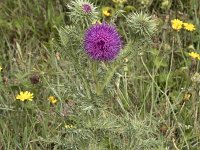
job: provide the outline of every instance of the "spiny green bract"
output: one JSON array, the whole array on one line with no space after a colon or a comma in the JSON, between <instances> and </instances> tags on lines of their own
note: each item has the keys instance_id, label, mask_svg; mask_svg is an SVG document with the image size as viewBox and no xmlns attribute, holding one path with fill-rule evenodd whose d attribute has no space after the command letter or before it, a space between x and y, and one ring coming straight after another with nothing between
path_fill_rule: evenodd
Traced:
<instances>
[{"instance_id":1,"label":"spiny green bract","mask_svg":"<svg viewBox=\"0 0 200 150\"><path fill-rule=\"evenodd\" d=\"M86 24L87 26L93 22L97 20L98 20L98 14L99 14L96 9L98 8L93 5L93 4L86 0L76 0L78 1L73 1L68 5L67 5L70 11L71 12L68 12L70 19L73 23L81 25L85 26L84 25Z\"/></svg>"},{"instance_id":2,"label":"spiny green bract","mask_svg":"<svg viewBox=\"0 0 200 150\"><path fill-rule=\"evenodd\" d=\"M142 12L138 13L137 12L133 13L130 13L132 14L128 15L127 19L127 23L131 30L132 30L133 34L137 34L141 35L145 37L146 36L150 36L154 34L157 30L157 25L156 20L152 18L153 17L148 15L148 14Z\"/></svg>"}]
</instances>

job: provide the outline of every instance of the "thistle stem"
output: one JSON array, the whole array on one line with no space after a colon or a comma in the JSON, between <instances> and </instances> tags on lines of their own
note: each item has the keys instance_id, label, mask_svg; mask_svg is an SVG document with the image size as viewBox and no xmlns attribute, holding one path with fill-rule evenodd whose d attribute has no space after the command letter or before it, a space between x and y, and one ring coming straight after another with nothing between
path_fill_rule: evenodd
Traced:
<instances>
[{"instance_id":1,"label":"thistle stem","mask_svg":"<svg viewBox=\"0 0 200 150\"><path fill-rule=\"evenodd\" d=\"M92 74L95 85L95 90L97 95L100 95L100 90L99 86L98 77L97 78L98 74L97 70L98 70L97 66L97 62L92 62Z\"/></svg>"}]
</instances>

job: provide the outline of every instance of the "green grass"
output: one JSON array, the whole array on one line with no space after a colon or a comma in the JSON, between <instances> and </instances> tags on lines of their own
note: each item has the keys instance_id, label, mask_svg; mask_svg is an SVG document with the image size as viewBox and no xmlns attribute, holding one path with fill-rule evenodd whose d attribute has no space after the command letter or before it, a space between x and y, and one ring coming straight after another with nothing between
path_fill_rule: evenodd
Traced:
<instances>
[{"instance_id":1,"label":"green grass","mask_svg":"<svg viewBox=\"0 0 200 150\"><path fill-rule=\"evenodd\" d=\"M124 6L131 5L133 10L148 12L154 16L158 24L157 31L150 42L142 40L128 32L124 16L128 16L127 12L113 18L122 36L124 46L123 53L118 60L108 63L96 63L89 59L81 50L82 30L64 27L68 25L75 25L70 22L67 9L68 0L5 0L0 3L0 64L2 68L0 80L0 150L10 150L15 149L26 150L73 150L77 149L84 150L130 150L148 149L157 150L173 149L178 150L200 150L200 122L199 117L200 113L199 92L200 75L196 73L196 78L194 79L195 72L199 72L199 61L188 56L188 52L194 51L200 53L200 2L196 0L178 0L172 3L170 8L162 9L162 0L154 0L145 5L141 4L141 1L130 1ZM194 32L183 31L177 32L172 29L170 21L175 18L195 24L196 28ZM15 100L19 91L29 91L34 93L33 101L23 102ZM114 7L112 1L93 0L100 12L102 6L109 6ZM58 101L56 105L50 104L47 98L51 95L55 96ZM30 78L38 75L40 82L32 85ZM75 32L77 36L68 34L69 30ZM125 55L128 59L127 63L124 59ZM73 125L67 129L66 125ZM116 11L121 8L115 7ZM103 18L108 20L111 18Z\"/></svg>"}]
</instances>

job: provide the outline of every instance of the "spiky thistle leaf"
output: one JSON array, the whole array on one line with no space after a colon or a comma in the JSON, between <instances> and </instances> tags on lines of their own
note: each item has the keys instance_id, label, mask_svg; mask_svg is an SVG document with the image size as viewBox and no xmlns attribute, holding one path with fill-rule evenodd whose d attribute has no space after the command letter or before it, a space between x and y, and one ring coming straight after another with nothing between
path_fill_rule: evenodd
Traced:
<instances>
[{"instance_id":1,"label":"spiky thistle leaf","mask_svg":"<svg viewBox=\"0 0 200 150\"><path fill-rule=\"evenodd\" d=\"M61 42L64 47L69 46L68 44L72 45L76 45L77 43L81 43L82 38L81 34L81 30L80 32L75 26L66 26L60 29L59 30L59 34Z\"/></svg>"}]
</instances>

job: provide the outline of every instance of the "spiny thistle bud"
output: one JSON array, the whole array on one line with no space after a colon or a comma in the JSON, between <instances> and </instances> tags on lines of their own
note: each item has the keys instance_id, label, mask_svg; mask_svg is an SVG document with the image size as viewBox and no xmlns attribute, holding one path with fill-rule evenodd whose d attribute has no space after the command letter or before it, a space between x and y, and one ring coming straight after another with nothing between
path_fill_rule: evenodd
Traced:
<instances>
[{"instance_id":1,"label":"spiny thistle bud","mask_svg":"<svg viewBox=\"0 0 200 150\"><path fill-rule=\"evenodd\" d=\"M172 1L171 3L171 0L163 0L161 4L161 9L166 10L170 9Z\"/></svg>"},{"instance_id":2,"label":"spiny thistle bud","mask_svg":"<svg viewBox=\"0 0 200 150\"><path fill-rule=\"evenodd\" d=\"M96 8L93 4L86 0L75 0L77 1L72 1L71 4L68 5L69 11L70 9L69 16L71 21L75 23L80 23L84 25L87 24L85 25L91 24L94 20L98 20L98 11L97 13Z\"/></svg>"},{"instance_id":3,"label":"spiny thistle bud","mask_svg":"<svg viewBox=\"0 0 200 150\"><path fill-rule=\"evenodd\" d=\"M133 33L141 35L147 37L145 36L150 36L154 34L156 32L157 28L156 29L157 25L157 24L156 20L151 17L153 16L150 16L142 12L138 13L133 13L128 16L127 19L128 26L130 27L133 32Z\"/></svg>"},{"instance_id":4,"label":"spiny thistle bud","mask_svg":"<svg viewBox=\"0 0 200 150\"><path fill-rule=\"evenodd\" d=\"M200 83L200 74L196 72L193 76L192 74L191 80L195 83Z\"/></svg>"}]
</instances>

